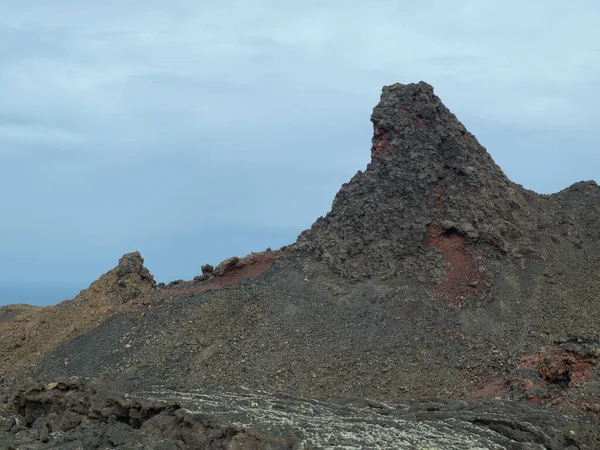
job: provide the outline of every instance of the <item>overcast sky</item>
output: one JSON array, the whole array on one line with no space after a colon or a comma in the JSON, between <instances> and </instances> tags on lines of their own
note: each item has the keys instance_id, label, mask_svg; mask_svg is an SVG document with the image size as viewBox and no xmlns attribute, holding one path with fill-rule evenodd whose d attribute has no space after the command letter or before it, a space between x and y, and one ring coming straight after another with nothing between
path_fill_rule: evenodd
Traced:
<instances>
[{"instance_id":1,"label":"overcast sky","mask_svg":"<svg viewBox=\"0 0 600 450\"><path fill-rule=\"evenodd\" d=\"M383 85L424 80L432 84L438 96L480 140L511 179L541 193L555 192L581 179L600 179L600 5L596 0L560 1L473 0L383 1L153 0L0 0L0 183L2 207L0 226L0 284L64 284L81 289L112 267L123 253L139 249L158 281L193 278L202 264L290 243L319 216L326 213L339 186L369 162L372 129L369 118Z\"/></svg>"}]
</instances>

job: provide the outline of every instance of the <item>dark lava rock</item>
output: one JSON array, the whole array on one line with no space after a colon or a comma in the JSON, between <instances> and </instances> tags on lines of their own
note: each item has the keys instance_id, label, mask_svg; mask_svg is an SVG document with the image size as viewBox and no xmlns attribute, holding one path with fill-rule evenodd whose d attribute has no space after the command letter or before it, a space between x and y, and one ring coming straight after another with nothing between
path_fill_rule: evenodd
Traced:
<instances>
[{"instance_id":1,"label":"dark lava rock","mask_svg":"<svg viewBox=\"0 0 600 450\"><path fill-rule=\"evenodd\" d=\"M340 275L353 279L392 274L409 269L411 259L421 259L430 243L440 236L459 235L471 244L480 246L489 256L527 249L531 245L526 233L537 226L530 210L536 198L534 194L509 181L487 152L435 95L430 85L421 82L417 84L384 86L380 102L375 108L371 118L374 128L372 160L366 171L357 173L351 181L343 186L336 196L330 213L316 222L311 229L300 236L297 248L308 248Z\"/></svg>"},{"instance_id":2,"label":"dark lava rock","mask_svg":"<svg viewBox=\"0 0 600 450\"><path fill-rule=\"evenodd\" d=\"M68 380L42 385L32 383L22 386L5 396L10 407L5 408L0 420L4 433L0 433L0 444L9 449L68 448L98 449L102 448L184 449L257 449L282 450L291 449L295 438L273 438L260 436L250 433L239 427L221 423L205 414L191 413L175 402L162 402L142 400L129 395L110 391L98 382L93 384L80 380Z\"/></svg>"},{"instance_id":3,"label":"dark lava rock","mask_svg":"<svg viewBox=\"0 0 600 450\"><path fill-rule=\"evenodd\" d=\"M171 391L163 388L129 394L116 390L117 386L98 381L70 380L45 384L25 383L4 396L7 403L0 418L0 444L9 449L74 448L96 449L105 448L268 450L286 450L310 448L346 448L397 449L434 448L459 450L470 448L503 449L594 449L600 442L592 426L571 420L563 416L534 410L522 405L503 402L488 403L482 402L471 403L440 401L413 402L405 404L383 404L370 400L349 402L345 405L321 402L287 395L273 395L262 392L243 391L233 392L199 390L188 392Z\"/></svg>"},{"instance_id":4,"label":"dark lava rock","mask_svg":"<svg viewBox=\"0 0 600 450\"><path fill-rule=\"evenodd\" d=\"M212 274L214 272L214 268L212 265L208 264L201 266L202 274L204 275L208 274Z\"/></svg>"},{"instance_id":5,"label":"dark lava rock","mask_svg":"<svg viewBox=\"0 0 600 450\"><path fill-rule=\"evenodd\" d=\"M236 267L240 260L240 258L234 256L234 257L229 258L220 263L213 272L215 276L224 276L227 272Z\"/></svg>"}]
</instances>

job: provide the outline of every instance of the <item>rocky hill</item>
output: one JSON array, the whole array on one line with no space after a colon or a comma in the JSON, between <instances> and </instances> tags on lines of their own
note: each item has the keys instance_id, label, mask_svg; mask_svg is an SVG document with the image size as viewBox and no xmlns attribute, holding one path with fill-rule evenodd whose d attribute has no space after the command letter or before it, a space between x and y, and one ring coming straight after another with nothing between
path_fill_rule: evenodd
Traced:
<instances>
[{"instance_id":1,"label":"rocky hill","mask_svg":"<svg viewBox=\"0 0 600 450\"><path fill-rule=\"evenodd\" d=\"M386 86L372 116L374 131L370 165L340 189L327 216L319 219L289 247L227 260L216 268L207 265L196 279L156 286L139 254L131 254L77 297L58 306L0 315L0 376L4 376L4 441L16 448L66 448L68 438L75 448L126 448L139 438L151 448L600 448L600 338L600 188L593 182L580 182L554 195L538 195L510 181L478 142L434 94L432 86L422 83Z\"/></svg>"}]
</instances>

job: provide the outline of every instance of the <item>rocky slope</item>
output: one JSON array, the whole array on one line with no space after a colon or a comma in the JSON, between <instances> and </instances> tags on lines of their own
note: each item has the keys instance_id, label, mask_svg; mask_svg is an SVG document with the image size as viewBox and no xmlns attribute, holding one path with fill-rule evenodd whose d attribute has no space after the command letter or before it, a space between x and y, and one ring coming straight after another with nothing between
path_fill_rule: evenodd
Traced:
<instances>
[{"instance_id":1,"label":"rocky slope","mask_svg":"<svg viewBox=\"0 0 600 450\"><path fill-rule=\"evenodd\" d=\"M122 256L116 267L107 273L72 300L63 302L58 305L44 308L19 308L17 316L10 320L3 320L2 316L15 315L13 307L6 307L1 310L0 323L0 377L18 371L56 346L92 329L112 315L130 310L136 305L147 303L155 284L152 276L143 265L143 260L138 252Z\"/></svg>"},{"instance_id":2,"label":"rocky slope","mask_svg":"<svg viewBox=\"0 0 600 450\"><path fill-rule=\"evenodd\" d=\"M349 401L389 402L422 411L438 436L422 445L405 433L379 448L559 448L599 448L600 384L598 322L600 315L600 188L593 182L580 182L554 195L539 195L509 181L482 146L436 97L431 86L424 83L386 86L372 117L374 129L371 164L340 189L327 216L319 219L289 247L225 261L215 269L207 265L195 280L156 287L139 254L126 255L119 265L71 302L23 314L0 324L0 374L6 378L6 416L27 417L27 402L39 403L38 395L47 396L39 416L78 413L91 428L78 424L56 435L59 444L74 433L80 437L99 429L98 449L119 420L111 410L104 414L60 400L71 388L15 392L24 374L46 384L74 377L111 379L110 389L138 395L140 399L172 401L192 401L198 388L213 407L223 398L242 397L241 386L260 396L291 394L299 397L277 407L281 414L289 413L308 397L329 401L329 415L347 414L340 405ZM291 417L272 426L294 439L273 443L282 436L264 431L237 405L252 439L267 439L244 447L231 445L234 434L223 432L227 439L192 441L155 424L125 429L127 433L157 433L184 448L267 448L271 445L324 447L332 435L339 448L374 448L365 441L343 445L344 428L306 443L307 420ZM11 424L8 437L36 448L44 431L30 419L23 429ZM193 402L183 409L199 411L221 428L238 422L214 409ZM406 408L398 405L393 411L405 411L386 422L393 429L408 429ZM175 427L206 430L180 411ZM446 406L430 411L420 399L443 398ZM375 424L363 410L355 419L371 425L369 433L378 434ZM105 402L108 395L100 393L86 394L86 403ZM158 410L173 423L176 409ZM444 428L453 416L459 428ZM132 380L126 389L118 386L125 380Z\"/></svg>"}]
</instances>

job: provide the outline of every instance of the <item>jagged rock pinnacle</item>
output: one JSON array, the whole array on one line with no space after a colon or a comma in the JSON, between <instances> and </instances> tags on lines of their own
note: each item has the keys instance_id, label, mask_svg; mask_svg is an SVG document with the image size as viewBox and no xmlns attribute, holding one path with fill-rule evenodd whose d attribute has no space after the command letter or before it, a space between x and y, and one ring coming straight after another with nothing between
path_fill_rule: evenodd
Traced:
<instances>
[{"instance_id":1,"label":"jagged rock pinnacle","mask_svg":"<svg viewBox=\"0 0 600 450\"><path fill-rule=\"evenodd\" d=\"M297 247L310 249L344 277L358 278L395 273L415 264L410 260L422 255L436 236L448 232L456 233L472 245L486 246L486 252L505 253L529 245L522 231L533 225L526 219L533 194L511 182L475 138L442 103L429 84L422 82L415 84L396 84L384 87L379 104L374 109L371 119L374 129L371 152L372 160L364 173L360 172L338 192L328 215L318 220L311 229L300 236Z\"/></svg>"},{"instance_id":2,"label":"jagged rock pinnacle","mask_svg":"<svg viewBox=\"0 0 600 450\"><path fill-rule=\"evenodd\" d=\"M120 259L117 266L103 275L97 280L92 283L88 289L81 292L74 300L78 302L90 303L95 303L101 301L117 304L130 302L149 293L156 285L153 275L149 271L144 265L144 261L139 252L134 252L123 255Z\"/></svg>"},{"instance_id":3,"label":"jagged rock pinnacle","mask_svg":"<svg viewBox=\"0 0 600 450\"><path fill-rule=\"evenodd\" d=\"M119 278L123 278L128 275L132 275L135 277L139 277L140 281L153 283L154 278L144 266L144 260L139 252L132 252L122 256L115 270Z\"/></svg>"}]
</instances>

